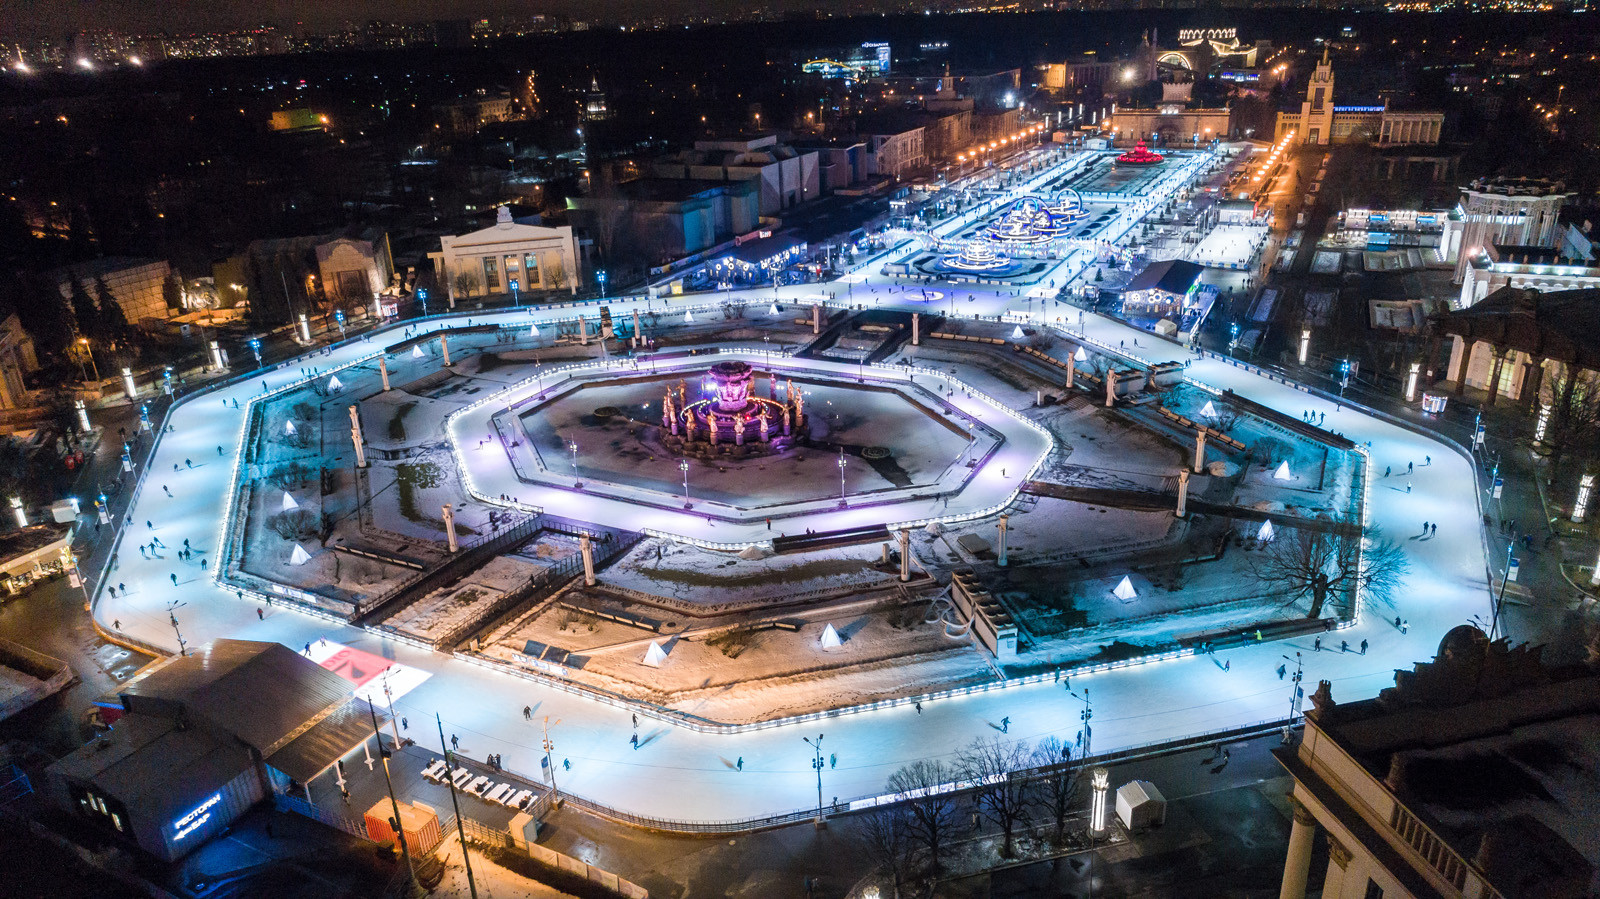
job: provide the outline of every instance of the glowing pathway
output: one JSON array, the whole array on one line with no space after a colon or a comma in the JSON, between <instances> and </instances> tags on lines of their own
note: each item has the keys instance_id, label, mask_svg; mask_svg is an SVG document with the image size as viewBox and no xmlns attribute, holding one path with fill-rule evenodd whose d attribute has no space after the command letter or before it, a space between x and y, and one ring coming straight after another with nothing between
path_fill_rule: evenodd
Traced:
<instances>
[{"instance_id":1,"label":"glowing pathway","mask_svg":"<svg viewBox=\"0 0 1600 899\"><path fill-rule=\"evenodd\" d=\"M560 788L639 814L698 821L741 819L813 806L817 794L810 752L800 737L826 733L824 749L838 760L823 772L823 794L845 798L877 794L893 770L914 759L951 754L975 739L999 734L1000 720L1010 718L1008 739L1075 738L1082 706L1059 685L1046 682L925 703L921 712L906 705L741 732L700 732L640 714L640 748L631 749L632 712L468 662L416 649L330 620L239 600L198 568L199 558L215 558L246 404L266 387L277 391L299 380L301 366L341 369L398 340L404 325L370 338L176 403L131 505L109 569L98 583L95 619L155 645L177 649L169 603L190 646L221 637L279 641L299 650L323 637L433 674L399 699L395 712L420 723L438 712L472 757L501 752L506 766L535 777L540 772L539 723L549 715ZM1295 417L1307 410L1325 414L1328 427L1372 446L1373 468L1416 466L1413 477L1372 480L1369 519L1407 548L1414 568L1396 609L1367 610L1355 627L1328 635L1333 651L1312 653L1310 638L1268 643L1070 678L1074 691L1090 690L1094 700L1093 749L1098 752L1281 717L1289 711L1291 684L1274 673L1285 653L1304 652L1307 693L1326 678L1340 701L1369 697L1392 682L1394 670L1431 657L1444 631L1490 609L1473 467L1443 444L1221 361L1191 360L1190 376L1218 388L1228 388ZM709 296L710 301L788 302L823 291L847 297L839 283ZM1084 324L1088 338L1110 347L1155 342L1148 333L1090 315ZM1023 308L1010 289L973 290L956 305L991 316ZM571 320L573 308L455 316L448 324ZM857 286L852 302L921 308L915 290L871 293ZM672 302L607 300L615 316L640 308L681 310L698 298ZM195 563L177 562L175 552L187 537L197 552ZM1181 350L1161 342L1150 361L1184 358ZM1442 524L1437 540L1415 539L1425 519ZM139 542L162 541L154 559L140 559ZM1369 653L1337 652L1340 639L1354 645L1370 640ZM1391 624L1396 614L1409 620L1411 633L1402 636ZM412 328L440 328L448 322L435 319ZM432 742L421 726L410 735Z\"/></svg>"}]
</instances>

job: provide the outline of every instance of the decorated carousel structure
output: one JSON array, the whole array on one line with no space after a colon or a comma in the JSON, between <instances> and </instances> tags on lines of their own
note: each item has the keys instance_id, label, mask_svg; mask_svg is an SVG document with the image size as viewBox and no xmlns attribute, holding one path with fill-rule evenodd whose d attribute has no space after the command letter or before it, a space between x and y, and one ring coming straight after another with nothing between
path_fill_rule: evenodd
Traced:
<instances>
[{"instance_id":1,"label":"decorated carousel structure","mask_svg":"<svg viewBox=\"0 0 1600 899\"><path fill-rule=\"evenodd\" d=\"M1132 166L1151 166L1163 163L1165 156L1149 151L1144 141L1140 140L1136 144L1134 148L1116 157L1116 164Z\"/></svg>"},{"instance_id":2,"label":"decorated carousel structure","mask_svg":"<svg viewBox=\"0 0 1600 899\"><path fill-rule=\"evenodd\" d=\"M687 401L687 384L681 380L676 387L669 387L663 403L662 440L669 449L686 455L703 456L728 455L737 457L775 453L789 447L804 432L805 400L803 391L796 388L791 380L784 383L784 401L752 395L755 373L749 364L741 361L728 361L715 364L707 372L708 398L692 402Z\"/></svg>"}]
</instances>

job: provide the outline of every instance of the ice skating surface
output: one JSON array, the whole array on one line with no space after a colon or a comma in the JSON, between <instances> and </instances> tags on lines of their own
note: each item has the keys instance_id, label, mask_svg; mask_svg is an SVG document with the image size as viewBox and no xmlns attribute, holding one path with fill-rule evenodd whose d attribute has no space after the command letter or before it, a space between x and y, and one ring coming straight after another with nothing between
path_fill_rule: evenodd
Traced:
<instances>
[{"instance_id":1,"label":"ice skating surface","mask_svg":"<svg viewBox=\"0 0 1600 899\"><path fill-rule=\"evenodd\" d=\"M561 788L631 812L693 822L743 819L814 806L817 786L804 736L826 735L825 749L839 761L823 771L823 796L843 799L880 793L893 770L915 759L949 755L978 738L1000 734L1000 720L1010 718L1008 739L1076 738L1083 705L1058 683L1041 683L936 701L735 732L705 733L641 715L636 750L630 711L303 613L239 600L198 568L198 558L216 555L246 407L252 398L297 382L305 365L328 373L376 353L406 328L399 324L388 331L180 401L173 409L120 535L115 567L97 582L96 621L172 651L177 647L166 604L179 599L179 624L190 647L218 637L278 641L297 649L322 638L391 659L430 674L396 702L396 713L419 723L438 713L471 757L500 752L507 767L538 777L541 720L549 715ZM1304 654L1306 694L1325 678L1341 702L1369 697L1392 683L1394 670L1431 658L1442 633L1475 616L1487 620L1490 604L1474 470L1467 460L1435 440L1215 358L1189 359L1189 376L1296 416L1307 410L1326 415L1326 426L1362 443L1370 440L1373 469L1416 463L1414 475L1371 480L1369 521L1405 546L1413 568L1395 608L1365 608L1357 626L1331 635L1319 653L1308 638L1268 643L1071 678L1070 688L1093 696L1093 750L1099 752L1282 717L1289 712L1292 684L1275 674L1285 655ZM1060 305L1044 316L1109 347L1147 333L1091 314L1082 323ZM570 320L572 307L439 318L412 327ZM915 308L919 287L871 285L871 276L851 281L854 303ZM1015 291L963 285L962 312L997 315L1023 306ZM748 292L746 302L793 302L818 293L818 284ZM679 309L705 298L672 301L607 301L616 317L641 307ZM178 562L174 551L186 537L198 552L195 563ZM156 537L166 544L156 558L141 558L138 546ZM1418 538L1423 520L1444 523L1435 539ZM1155 362L1182 357L1182 352L1164 343ZM1410 622L1405 635L1391 625L1397 614ZM846 298L840 283L822 286ZM104 588L122 585L113 599Z\"/></svg>"}]
</instances>

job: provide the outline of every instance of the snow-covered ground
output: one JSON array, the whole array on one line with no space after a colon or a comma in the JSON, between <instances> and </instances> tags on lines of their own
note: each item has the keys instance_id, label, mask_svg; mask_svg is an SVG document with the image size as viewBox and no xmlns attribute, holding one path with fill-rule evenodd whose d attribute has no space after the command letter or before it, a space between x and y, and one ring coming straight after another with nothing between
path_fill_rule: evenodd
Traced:
<instances>
[{"instance_id":1,"label":"snow-covered ground","mask_svg":"<svg viewBox=\"0 0 1600 899\"><path fill-rule=\"evenodd\" d=\"M111 569L96 580L96 621L157 645L177 649L165 605L174 598L187 603L175 612L191 647L217 637L274 640L296 647L322 636L417 667L433 675L397 702L397 713L424 721L437 711L475 756L498 751L511 770L539 771L539 721L548 714L556 755L573 763L561 787L634 812L693 820L725 820L806 807L815 802L815 776L801 734L824 733L840 764L823 773L825 794L848 797L880 793L890 773L913 759L948 756L1009 717L1011 738L1074 737L1082 705L1057 684L1043 683L988 690L913 706L891 705L823 719L730 732L707 732L680 726L640 711L640 748L630 746L632 711L294 611L244 602L170 556L140 560L135 544L157 536L170 547L189 537L202 549L219 543L246 404L267 389L280 390L300 380L299 366L310 363L329 371L370 357L405 329L397 329L181 400L168 417L174 431L159 436L151 469L165 473L187 458L215 463L144 481L132 505ZM1340 701L1369 697L1392 682L1394 670L1433 656L1438 638L1450 627L1490 611L1474 470L1468 461L1431 438L1209 356L1198 360L1163 342L1148 361L1187 360L1191 377L1299 417L1306 408L1325 415L1328 428L1371 443L1373 466L1416 464L1410 491L1374 489L1367 507L1369 519L1390 533L1413 533L1422 520L1449 522L1437 540L1407 544L1413 569L1396 608L1369 611L1339 639L1370 640L1369 653L1311 652L1310 639L1294 639L1070 677L1073 690L1091 686L1095 709L1094 748L1102 751L1283 716L1289 708L1290 686L1274 674L1285 653L1304 652L1308 685L1327 678ZM628 314L635 305L681 317L685 306L743 298L756 307L777 298L786 305L819 292L817 284L797 287L665 300L607 300L614 316ZM963 285L976 299L962 310L991 316L1029 308L1013 289ZM572 318L572 307L471 314L475 323L498 321L517 326ZM1088 315L1081 330L1104 347L1148 335L1112 320ZM898 303L904 294L863 295L857 284L855 301ZM581 518L593 502L587 498L558 510ZM468 319L468 315L412 326L433 329ZM1404 636L1389 624L1395 614L1410 620ZM102 590L121 581L128 587L112 599ZM394 360L420 373L427 360ZM849 293L845 285L828 285L842 303ZM524 705L536 711L532 722L523 719ZM180 573L187 582L174 588L171 575ZM159 488L164 480L174 489L170 499ZM634 525L649 522L635 510ZM891 668L884 677L909 675Z\"/></svg>"}]
</instances>

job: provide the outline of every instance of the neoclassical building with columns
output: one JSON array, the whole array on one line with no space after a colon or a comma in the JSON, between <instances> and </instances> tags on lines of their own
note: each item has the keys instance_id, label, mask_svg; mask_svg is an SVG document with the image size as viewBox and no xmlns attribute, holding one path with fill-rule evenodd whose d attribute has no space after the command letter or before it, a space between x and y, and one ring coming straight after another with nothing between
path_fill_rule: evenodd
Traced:
<instances>
[{"instance_id":1,"label":"neoclassical building with columns","mask_svg":"<svg viewBox=\"0 0 1600 899\"><path fill-rule=\"evenodd\" d=\"M1591 667L1554 668L1544 665L1539 650L1491 640L1479 629L1465 624L1446 633L1433 660L1396 673L1394 685L1372 700L1338 703L1327 680L1314 692L1300 743L1273 751L1292 779L1293 820L1279 899L1305 899L1316 840L1326 840L1329 860L1320 891L1321 899L1581 899L1595 895L1600 866L1600 678Z\"/></svg>"},{"instance_id":2,"label":"neoclassical building with columns","mask_svg":"<svg viewBox=\"0 0 1600 899\"><path fill-rule=\"evenodd\" d=\"M1529 408L1537 401L1546 379L1567 367L1579 372L1600 372L1600 289L1541 291L1533 288L1501 287L1468 308L1452 311L1434 320L1434 346L1450 339L1449 365L1438 380L1449 382L1458 397L1469 387L1486 391L1486 406L1508 399ZM1570 389L1580 378L1564 378L1565 389Z\"/></svg>"}]
</instances>

